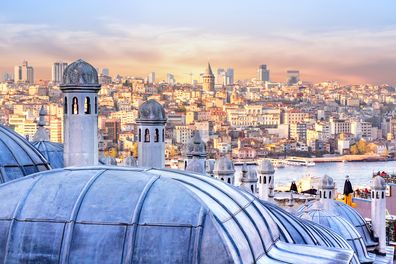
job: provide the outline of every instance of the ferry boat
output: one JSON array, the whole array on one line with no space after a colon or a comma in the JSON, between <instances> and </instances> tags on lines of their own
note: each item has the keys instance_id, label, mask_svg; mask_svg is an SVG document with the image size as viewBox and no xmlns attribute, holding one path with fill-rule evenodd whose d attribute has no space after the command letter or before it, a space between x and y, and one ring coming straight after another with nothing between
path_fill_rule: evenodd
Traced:
<instances>
[{"instance_id":1,"label":"ferry boat","mask_svg":"<svg viewBox=\"0 0 396 264\"><path fill-rule=\"evenodd\" d=\"M285 164L292 166L315 166L315 162L307 160L302 158L295 157L291 157L286 159L285 160Z\"/></svg>"}]
</instances>

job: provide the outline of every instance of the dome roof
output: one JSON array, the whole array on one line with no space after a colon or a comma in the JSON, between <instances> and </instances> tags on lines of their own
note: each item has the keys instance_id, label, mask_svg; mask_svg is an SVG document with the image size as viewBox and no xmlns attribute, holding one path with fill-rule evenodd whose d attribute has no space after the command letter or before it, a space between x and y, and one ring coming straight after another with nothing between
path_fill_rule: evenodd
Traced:
<instances>
[{"instance_id":1,"label":"dome roof","mask_svg":"<svg viewBox=\"0 0 396 264\"><path fill-rule=\"evenodd\" d=\"M373 190L385 190L386 188L386 183L383 177L379 176L377 176L373 178L371 188Z\"/></svg>"},{"instance_id":2,"label":"dome roof","mask_svg":"<svg viewBox=\"0 0 396 264\"><path fill-rule=\"evenodd\" d=\"M12 130L0 124L0 183L2 183L22 177L34 173L51 169L51 168L47 160L41 155L39 151L32 146L27 140Z\"/></svg>"},{"instance_id":3,"label":"dome roof","mask_svg":"<svg viewBox=\"0 0 396 264\"><path fill-rule=\"evenodd\" d=\"M49 163L53 169L59 168L63 168L64 166L64 148L63 144L59 143L52 142L46 141L34 141L36 142L32 142L32 144L45 158Z\"/></svg>"},{"instance_id":4,"label":"dome roof","mask_svg":"<svg viewBox=\"0 0 396 264\"><path fill-rule=\"evenodd\" d=\"M166 120L166 116L165 111L162 105L157 102L156 100L152 99L150 99L142 104L139 108L138 113L138 117L137 121L140 122L150 122L154 121L161 122L165 122Z\"/></svg>"},{"instance_id":5,"label":"dome roof","mask_svg":"<svg viewBox=\"0 0 396 264\"><path fill-rule=\"evenodd\" d=\"M337 233L347 241L350 245L356 254L361 264L362 263L372 263L375 258L371 257L368 253L364 242L361 236L354 226L345 219L330 212L326 211L322 209L314 209L298 213L298 216L304 219L309 220L327 227Z\"/></svg>"},{"instance_id":6,"label":"dome roof","mask_svg":"<svg viewBox=\"0 0 396 264\"><path fill-rule=\"evenodd\" d=\"M69 263L118 263L122 261L130 263L273 263L349 263L352 257L351 251L289 244L280 241L276 225L269 213L261 204L256 197L218 180L175 170L138 169L115 167L88 167L60 169L37 174L4 184L0 186L0 246L0 254L1 262L17 263L27 261L37 263L57 262L61 260Z\"/></svg>"},{"instance_id":7,"label":"dome roof","mask_svg":"<svg viewBox=\"0 0 396 264\"><path fill-rule=\"evenodd\" d=\"M359 233L363 239L368 249L370 249L376 246L377 242L374 241L374 237L372 232L364 218L352 207L340 201L334 200L329 200L324 201L318 200L320 201L310 201L298 208L298 212L308 211L312 209L325 209L331 213L342 217L354 226Z\"/></svg>"},{"instance_id":8,"label":"dome roof","mask_svg":"<svg viewBox=\"0 0 396 264\"><path fill-rule=\"evenodd\" d=\"M64 71L63 76L63 82L61 85L61 89L65 87L92 87L96 89L100 86L98 80L98 74L96 69L90 64L81 59L80 59L68 65Z\"/></svg>"},{"instance_id":9,"label":"dome roof","mask_svg":"<svg viewBox=\"0 0 396 264\"><path fill-rule=\"evenodd\" d=\"M111 165L116 166L117 164L117 163L116 159L110 156L103 156L99 158L99 163L103 165Z\"/></svg>"},{"instance_id":10,"label":"dome roof","mask_svg":"<svg viewBox=\"0 0 396 264\"><path fill-rule=\"evenodd\" d=\"M334 189L335 187L335 183L332 177L329 176L325 174L321 179L319 185L319 189Z\"/></svg>"},{"instance_id":11,"label":"dome roof","mask_svg":"<svg viewBox=\"0 0 396 264\"><path fill-rule=\"evenodd\" d=\"M124 159L123 164L124 166L129 167L137 167L137 160L132 156L128 156Z\"/></svg>"},{"instance_id":12,"label":"dome roof","mask_svg":"<svg viewBox=\"0 0 396 264\"><path fill-rule=\"evenodd\" d=\"M275 171L272 162L269 160L263 159L265 160L261 160L257 169L258 173L265 174L273 174Z\"/></svg>"},{"instance_id":13,"label":"dome roof","mask_svg":"<svg viewBox=\"0 0 396 264\"><path fill-rule=\"evenodd\" d=\"M340 248L352 250L351 246L339 235L333 231L321 225L297 217L283 209L269 202L261 201L263 205L268 209L273 216L273 218L277 225L280 233L280 240L289 243L315 245L333 248ZM355 254L351 263L356 264L360 263L356 255Z\"/></svg>"},{"instance_id":14,"label":"dome roof","mask_svg":"<svg viewBox=\"0 0 396 264\"><path fill-rule=\"evenodd\" d=\"M244 163L242 169L242 174L241 181L242 183L247 182L256 182L258 181L257 174L256 170L250 167L248 167L246 163Z\"/></svg>"},{"instance_id":15,"label":"dome roof","mask_svg":"<svg viewBox=\"0 0 396 264\"><path fill-rule=\"evenodd\" d=\"M214 167L215 161L213 159L209 159L205 161L206 167L206 173L212 176L213 176Z\"/></svg>"},{"instance_id":16,"label":"dome roof","mask_svg":"<svg viewBox=\"0 0 396 264\"><path fill-rule=\"evenodd\" d=\"M194 130L192 138L188 141L187 148L187 157L191 158L193 156L206 157L206 147L204 142L201 138L200 133L198 130Z\"/></svg>"},{"instance_id":17,"label":"dome roof","mask_svg":"<svg viewBox=\"0 0 396 264\"><path fill-rule=\"evenodd\" d=\"M189 161L187 165L186 170L187 171L193 172L205 175L206 173L206 171L203 162L201 162L198 158L194 157L193 159Z\"/></svg>"},{"instance_id":18,"label":"dome roof","mask_svg":"<svg viewBox=\"0 0 396 264\"><path fill-rule=\"evenodd\" d=\"M219 175L225 175L234 174L235 172L234 165L232 161L227 157L226 156L222 156L217 160L216 161L214 165L214 174Z\"/></svg>"}]
</instances>

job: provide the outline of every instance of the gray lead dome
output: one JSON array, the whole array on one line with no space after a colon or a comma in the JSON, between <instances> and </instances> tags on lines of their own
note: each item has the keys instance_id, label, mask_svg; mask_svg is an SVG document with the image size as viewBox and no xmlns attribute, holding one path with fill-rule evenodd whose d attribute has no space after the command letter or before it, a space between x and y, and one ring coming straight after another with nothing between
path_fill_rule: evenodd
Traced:
<instances>
[{"instance_id":1,"label":"gray lead dome","mask_svg":"<svg viewBox=\"0 0 396 264\"><path fill-rule=\"evenodd\" d=\"M98 74L96 69L90 64L81 59L79 59L66 67L66 69L64 70L62 87L72 86L83 87L89 87L91 86L96 87L99 85L98 78Z\"/></svg>"},{"instance_id":2,"label":"gray lead dome","mask_svg":"<svg viewBox=\"0 0 396 264\"><path fill-rule=\"evenodd\" d=\"M139 108L137 122L142 121L140 122L149 121L158 121L162 122L166 121L166 115L163 106L153 99L150 99L141 105Z\"/></svg>"},{"instance_id":3,"label":"gray lead dome","mask_svg":"<svg viewBox=\"0 0 396 264\"><path fill-rule=\"evenodd\" d=\"M47 160L24 138L12 130L0 124L0 184L34 173L51 169L51 168Z\"/></svg>"},{"instance_id":4,"label":"gray lead dome","mask_svg":"<svg viewBox=\"0 0 396 264\"><path fill-rule=\"evenodd\" d=\"M240 191L229 185L215 179L177 171L149 169L151 170L111 167L89 167L61 169L37 174L4 184L0 188L0 263L21 263L27 260L32 263L349 263L352 257L352 252L340 249L329 249L288 244L280 241L276 225L268 212L254 196Z\"/></svg>"}]
</instances>

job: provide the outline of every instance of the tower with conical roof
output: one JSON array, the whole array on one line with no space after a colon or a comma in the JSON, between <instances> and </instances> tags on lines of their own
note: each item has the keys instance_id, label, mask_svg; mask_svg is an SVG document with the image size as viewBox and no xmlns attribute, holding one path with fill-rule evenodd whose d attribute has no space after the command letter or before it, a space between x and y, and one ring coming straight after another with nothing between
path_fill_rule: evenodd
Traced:
<instances>
[{"instance_id":1,"label":"tower with conical roof","mask_svg":"<svg viewBox=\"0 0 396 264\"><path fill-rule=\"evenodd\" d=\"M208 65L202 78L203 78L203 91L206 92L214 91L215 79L215 77L213 73L209 62Z\"/></svg>"},{"instance_id":2,"label":"tower with conical roof","mask_svg":"<svg viewBox=\"0 0 396 264\"><path fill-rule=\"evenodd\" d=\"M138 167L144 167L161 168L165 167L165 132L166 116L164 108L157 101L150 99L141 105L138 112L138 117L136 121L138 128Z\"/></svg>"},{"instance_id":3,"label":"tower with conical roof","mask_svg":"<svg viewBox=\"0 0 396 264\"><path fill-rule=\"evenodd\" d=\"M259 181L259 197L264 200L268 200L274 197L274 175L275 171L271 161L267 160L262 160L259 164L258 168L257 169Z\"/></svg>"},{"instance_id":4,"label":"tower with conical roof","mask_svg":"<svg viewBox=\"0 0 396 264\"><path fill-rule=\"evenodd\" d=\"M203 168L205 168L205 163L207 155L206 152L206 148L205 144L200 135L200 132L197 130L195 130L192 137L189 141L187 145L187 154L186 152L187 158L187 167L190 162L195 158L197 161L201 163Z\"/></svg>"},{"instance_id":5,"label":"tower with conical roof","mask_svg":"<svg viewBox=\"0 0 396 264\"><path fill-rule=\"evenodd\" d=\"M101 86L98 81L98 75L96 69L88 63L80 59L67 66L64 72L63 79L63 83L59 86L64 95L64 162L65 166L80 166L97 165L98 163L98 98L97 96Z\"/></svg>"}]
</instances>

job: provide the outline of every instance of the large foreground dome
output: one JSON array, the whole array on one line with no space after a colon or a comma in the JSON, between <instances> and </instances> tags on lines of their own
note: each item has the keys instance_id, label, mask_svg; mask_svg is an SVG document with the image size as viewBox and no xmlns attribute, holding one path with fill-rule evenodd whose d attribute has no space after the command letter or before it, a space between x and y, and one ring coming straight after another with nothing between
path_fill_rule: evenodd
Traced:
<instances>
[{"instance_id":1,"label":"large foreground dome","mask_svg":"<svg viewBox=\"0 0 396 264\"><path fill-rule=\"evenodd\" d=\"M280 241L278 229L269 212L254 196L215 179L181 171L111 167L89 167L85 168L69 168L40 173L1 185L0 194L0 263L201 263L349 263L353 255L352 250L324 248L315 246L294 245Z\"/></svg>"},{"instance_id":2,"label":"large foreground dome","mask_svg":"<svg viewBox=\"0 0 396 264\"><path fill-rule=\"evenodd\" d=\"M34 173L41 171L49 170L51 168L47 160L24 138L12 130L0 124L0 184L12 180Z\"/></svg>"}]
</instances>

